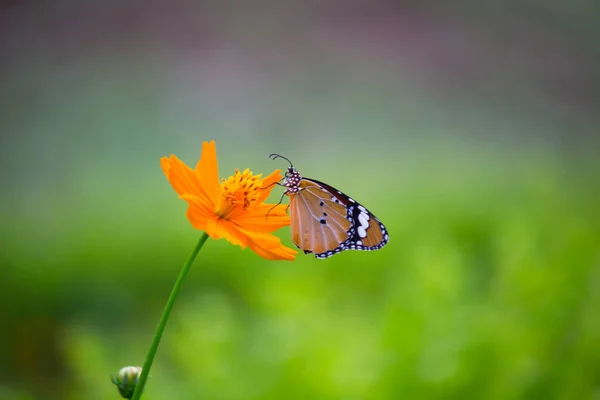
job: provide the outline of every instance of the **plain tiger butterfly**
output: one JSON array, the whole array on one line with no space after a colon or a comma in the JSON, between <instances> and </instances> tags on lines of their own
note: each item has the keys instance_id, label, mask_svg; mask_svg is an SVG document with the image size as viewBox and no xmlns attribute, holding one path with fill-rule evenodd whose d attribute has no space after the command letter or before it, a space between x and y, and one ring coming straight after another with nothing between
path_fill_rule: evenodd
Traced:
<instances>
[{"instance_id":1,"label":"plain tiger butterfly","mask_svg":"<svg viewBox=\"0 0 600 400\"><path fill-rule=\"evenodd\" d=\"M326 258L345 250L362 250L371 251L380 249L388 243L389 237L387 229L376 216L352 198L338 190L322 182L302 176L287 158L277 154L270 154L271 159L283 158L290 164L282 184L286 189L282 196L287 195L289 199L289 206L291 222L290 226L293 243L306 254L313 253L318 258Z\"/></svg>"}]
</instances>

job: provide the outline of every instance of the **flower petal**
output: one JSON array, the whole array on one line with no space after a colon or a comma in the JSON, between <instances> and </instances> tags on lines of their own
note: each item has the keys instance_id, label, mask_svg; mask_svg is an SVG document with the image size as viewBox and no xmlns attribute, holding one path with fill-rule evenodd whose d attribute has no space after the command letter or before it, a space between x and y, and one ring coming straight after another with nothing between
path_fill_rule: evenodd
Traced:
<instances>
[{"instance_id":1,"label":"flower petal","mask_svg":"<svg viewBox=\"0 0 600 400\"><path fill-rule=\"evenodd\" d=\"M200 187L197 177L194 171L190 169L187 165L174 155L172 155L168 158L163 156L160 161L163 171L176 192L180 195L186 193L194 193L198 191Z\"/></svg>"},{"instance_id":2,"label":"flower petal","mask_svg":"<svg viewBox=\"0 0 600 400\"><path fill-rule=\"evenodd\" d=\"M226 234L227 235L222 236L231 243L239 246L244 250L248 245L248 239L247 235L242 232L233 224L230 221L220 220L221 227Z\"/></svg>"},{"instance_id":3,"label":"flower petal","mask_svg":"<svg viewBox=\"0 0 600 400\"><path fill-rule=\"evenodd\" d=\"M191 224L195 229L202 230L208 232L216 223L216 216L208 214L204 212L198 207L195 205L190 203L186 212L187 217Z\"/></svg>"},{"instance_id":4,"label":"flower petal","mask_svg":"<svg viewBox=\"0 0 600 400\"><path fill-rule=\"evenodd\" d=\"M265 233L272 232L282 227L290 225L290 218L286 212L287 205L282 204L278 205L268 204L262 204L255 206L252 212L247 212L237 215L232 221L239 226L245 229L256 232Z\"/></svg>"},{"instance_id":5,"label":"flower petal","mask_svg":"<svg viewBox=\"0 0 600 400\"><path fill-rule=\"evenodd\" d=\"M245 234L248 240L247 244L250 249L263 258L271 260L294 260L297 253L296 251L283 245L278 237L268 233L260 233L249 231L245 229L237 227L241 233Z\"/></svg>"},{"instance_id":6,"label":"flower petal","mask_svg":"<svg viewBox=\"0 0 600 400\"><path fill-rule=\"evenodd\" d=\"M261 187L263 189L261 194L259 198L257 199L260 204L268 198L270 194L272 189L276 186L275 183L279 181L283 178L280 173L279 169L263 179Z\"/></svg>"},{"instance_id":7,"label":"flower petal","mask_svg":"<svg viewBox=\"0 0 600 400\"><path fill-rule=\"evenodd\" d=\"M223 221L223 228L227 230L229 234L225 238L232 243L239 245L243 248L248 247L257 254L265 259L274 260L293 260L298 253L292 249L282 245L279 238L269 233L260 233L251 231L240 227L227 221ZM231 240L234 237L236 241Z\"/></svg>"},{"instance_id":8,"label":"flower petal","mask_svg":"<svg viewBox=\"0 0 600 400\"><path fill-rule=\"evenodd\" d=\"M261 234L253 233L249 238L248 247L257 254L265 259L274 260L294 260L297 252L292 249L282 245L279 238L271 234L265 233Z\"/></svg>"},{"instance_id":9,"label":"flower petal","mask_svg":"<svg viewBox=\"0 0 600 400\"><path fill-rule=\"evenodd\" d=\"M188 218L193 226L197 229L204 230L204 228L197 227L206 223L210 219L216 218L214 211L214 207L204 202L196 196L191 194L184 194L179 197L188 202L189 206L187 212Z\"/></svg>"},{"instance_id":10,"label":"flower petal","mask_svg":"<svg viewBox=\"0 0 600 400\"><path fill-rule=\"evenodd\" d=\"M202 150L200 159L196 166L195 172L200 176L199 182L204 190L210 199L215 199L217 195L217 188L219 187L218 166L215 141L202 142Z\"/></svg>"},{"instance_id":11,"label":"flower petal","mask_svg":"<svg viewBox=\"0 0 600 400\"><path fill-rule=\"evenodd\" d=\"M220 219L213 213L204 213L197 207L191 203L187 211L187 216L193 227L196 229L205 231L212 239L222 239L224 238L232 244L242 247L243 249L247 247L247 243L248 241L246 235L236 228L228 221Z\"/></svg>"},{"instance_id":12,"label":"flower petal","mask_svg":"<svg viewBox=\"0 0 600 400\"><path fill-rule=\"evenodd\" d=\"M160 161L162 169L175 191L181 196L187 194L191 194L204 203L207 207L214 208L214 204L202 188L199 181L198 176L195 171L188 167L185 163L172 154L169 158L163 156Z\"/></svg>"}]
</instances>

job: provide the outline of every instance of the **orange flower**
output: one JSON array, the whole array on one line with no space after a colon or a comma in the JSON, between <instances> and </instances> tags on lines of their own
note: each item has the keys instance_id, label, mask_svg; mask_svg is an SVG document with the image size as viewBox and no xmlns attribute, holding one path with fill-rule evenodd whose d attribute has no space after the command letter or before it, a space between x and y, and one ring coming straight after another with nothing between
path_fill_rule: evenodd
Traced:
<instances>
[{"instance_id":1,"label":"orange flower","mask_svg":"<svg viewBox=\"0 0 600 400\"><path fill-rule=\"evenodd\" d=\"M219 182L215 141L209 143L203 141L201 157L195 169L191 169L175 156L161 158L161 166L167 178L180 197L188 202L187 216L193 227L204 231L214 239L224 238L230 242L243 248L248 247L263 258L274 260L294 260L296 251L282 245L279 239L270 233L291 223L284 205L278 205L273 208L273 204L264 203L273 188L273 183L279 181L282 177L279 170L274 171L270 176L261 179L262 174L254 175L247 169L243 172L236 170L234 175Z\"/></svg>"}]
</instances>

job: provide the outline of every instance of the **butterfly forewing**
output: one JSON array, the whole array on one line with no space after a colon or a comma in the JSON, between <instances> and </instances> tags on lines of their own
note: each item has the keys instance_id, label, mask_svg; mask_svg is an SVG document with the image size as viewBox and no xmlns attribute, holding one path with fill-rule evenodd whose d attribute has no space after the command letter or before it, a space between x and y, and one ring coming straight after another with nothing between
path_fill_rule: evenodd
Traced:
<instances>
[{"instance_id":1,"label":"butterfly forewing","mask_svg":"<svg viewBox=\"0 0 600 400\"><path fill-rule=\"evenodd\" d=\"M297 246L308 253L322 254L335 249L348 238L348 234L351 224L347 217L347 209L340 201L335 201L327 190L308 180L303 180L298 184L302 190L298 194L290 196L291 229L292 239Z\"/></svg>"},{"instance_id":2,"label":"butterfly forewing","mask_svg":"<svg viewBox=\"0 0 600 400\"><path fill-rule=\"evenodd\" d=\"M376 216L356 201L354 205L349 205L348 210L352 217L354 224L347 241L350 247L354 245L360 250L375 250L384 246L387 242L389 238L385 227Z\"/></svg>"},{"instance_id":3,"label":"butterfly forewing","mask_svg":"<svg viewBox=\"0 0 600 400\"><path fill-rule=\"evenodd\" d=\"M362 245L368 248L379 248L386 244L388 239L385 228L384 230L382 224L373 214L369 213L370 216L369 225L366 229L367 236L361 239L358 237L354 241L362 240Z\"/></svg>"}]
</instances>

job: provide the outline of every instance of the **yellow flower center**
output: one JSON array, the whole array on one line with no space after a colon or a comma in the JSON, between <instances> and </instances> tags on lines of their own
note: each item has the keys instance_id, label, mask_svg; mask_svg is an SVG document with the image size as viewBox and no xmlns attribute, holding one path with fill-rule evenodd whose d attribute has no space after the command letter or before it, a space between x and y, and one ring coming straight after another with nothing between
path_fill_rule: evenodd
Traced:
<instances>
[{"instance_id":1,"label":"yellow flower center","mask_svg":"<svg viewBox=\"0 0 600 400\"><path fill-rule=\"evenodd\" d=\"M246 210L251 209L258 200L261 193L262 180L260 179L263 174L254 175L247 169L241 173L237 168L235 174L227 179L223 179L220 189L221 194L221 198L216 211L217 216L224 219L228 219L234 210Z\"/></svg>"}]
</instances>

